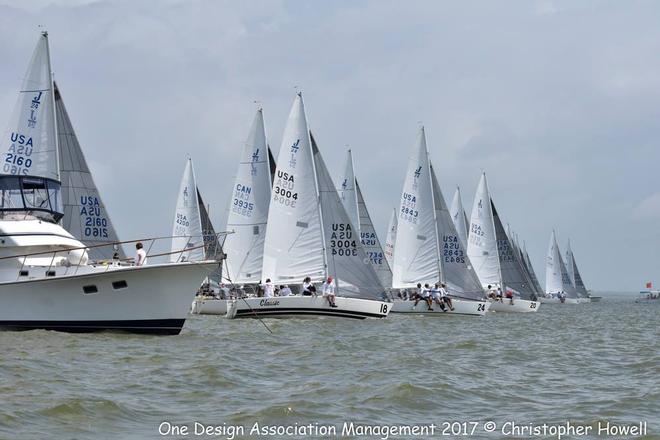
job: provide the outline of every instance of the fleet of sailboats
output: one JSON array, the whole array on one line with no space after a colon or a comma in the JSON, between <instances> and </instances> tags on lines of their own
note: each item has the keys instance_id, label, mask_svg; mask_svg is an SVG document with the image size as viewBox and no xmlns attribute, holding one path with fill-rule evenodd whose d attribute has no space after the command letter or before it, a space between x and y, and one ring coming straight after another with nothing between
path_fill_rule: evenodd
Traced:
<instances>
[{"instance_id":1,"label":"fleet of sailboats","mask_svg":"<svg viewBox=\"0 0 660 440\"><path fill-rule=\"evenodd\" d=\"M177 197L167 264L133 265L126 255L91 172L51 72L48 35L43 32L33 55L6 136L0 143L5 159L0 175L0 229L6 236L19 235L29 238L14 247L4 247L0 257L0 328L113 329L173 334L181 331L189 299L180 292L200 292L193 303L193 313L224 315L229 318L327 316L362 319L387 317L389 313L482 316L488 312L537 312L541 303L577 303L590 301L569 241L564 261L553 230L546 260L546 286L542 289L523 240L504 225L489 190L485 173L480 177L469 221L457 186L450 206L445 202L428 150L425 128L421 127L409 161L399 204L392 212L383 247L358 180L352 151L348 149L343 173L334 181L308 125L302 94L297 92L287 121L276 162L269 147L262 107L257 110L240 154L227 215L228 236L223 244L214 227L197 184L192 158L187 158ZM439 297L436 306L419 298L427 291L448 293L452 306L445 307ZM39 298L47 293L62 299L54 309L38 309ZM113 290L131 290L129 297L103 294L111 284ZM80 291L90 299L80 309ZM28 290L20 281L37 281ZM9 290L3 286L11 280L16 287ZM291 294L273 296L277 290ZM324 292L314 293L313 285Z\"/></svg>"}]
</instances>

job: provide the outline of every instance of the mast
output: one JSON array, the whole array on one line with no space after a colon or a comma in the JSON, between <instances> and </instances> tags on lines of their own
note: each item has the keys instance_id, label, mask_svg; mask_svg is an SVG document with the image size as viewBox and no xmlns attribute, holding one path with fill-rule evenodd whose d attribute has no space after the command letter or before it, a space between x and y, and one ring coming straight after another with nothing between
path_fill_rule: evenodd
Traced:
<instances>
[{"instance_id":1,"label":"mast","mask_svg":"<svg viewBox=\"0 0 660 440\"><path fill-rule=\"evenodd\" d=\"M53 125L55 128L55 152L57 175L57 179L60 180L59 155L59 137L57 134L57 121L55 101L54 84L49 45L48 32L46 31L42 31L42 34L46 41L46 46L47 60L49 76L49 83L51 95L51 102L53 110L52 112L53 114Z\"/></svg>"},{"instance_id":2,"label":"mast","mask_svg":"<svg viewBox=\"0 0 660 440\"><path fill-rule=\"evenodd\" d=\"M440 244L440 238L439 234L437 216L435 199L436 197L433 179L434 172L431 163L427 145L424 126L421 127L424 142L425 152L429 169L429 177L430 181L432 206L435 233L436 249L436 256L438 260L438 278L441 283L445 283L443 265L443 261L441 257Z\"/></svg>"},{"instance_id":3,"label":"mast","mask_svg":"<svg viewBox=\"0 0 660 440\"><path fill-rule=\"evenodd\" d=\"M321 205L321 199L318 178L316 170L316 166L312 144L313 138L308 124L308 130L306 134L308 138L310 149L311 161L314 179L317 204L317 208L319 213L321 235L322 239L323 261L324 262L325 274L326 280L328 276L328 270L327 247L324 227L323 223L323 211ZM301 101L303 112L303 116L306 122L307 120L306 111L304 106L304 102L302 96L302 92L297 92L298 95ZM337 280L337 293L339 293L338 282ZM334 278L336 278L336 274L334 274Z\"/></svg>"}]
</instances>

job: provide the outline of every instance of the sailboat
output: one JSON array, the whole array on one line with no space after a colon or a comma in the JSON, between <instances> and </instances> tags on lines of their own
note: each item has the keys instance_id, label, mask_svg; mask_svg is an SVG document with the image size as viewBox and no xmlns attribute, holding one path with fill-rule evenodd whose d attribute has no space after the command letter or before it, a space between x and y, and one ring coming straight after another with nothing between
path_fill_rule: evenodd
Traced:
<instances>
[{"instance_id":1,"label":"sailboat","mask_svg":"<svg viewBox=\"0 0 660 440\"><path fill-rule=\"evenodd\" d=\"M567 271L572 284L575 289L578 296L578 301L581 303L591 302L590 296L584 284L582 279L573 253L571 247L569 239L567 246L566 259Z\"/></svg>"},{"instance_id":2,"label":"sailboat","mask_svg":"<svg viewBox=\"0 0 660 440\"><path fill-rule=\"evenodd\" d=\"M263 109L258 108L242 151L235 180L232 189L232 196L227 221L227 229L232 232L227 237L224 244L224 252L228 255L223 265L223 278L230 284L239 287L234 290L235 295L240 295L247 290L251 289L256 292L257 286L262 280L263 249L265 238L267 217L271 194L274 161L266 137ZM196 298L192 308L193 313L226 315L228 298L224 293L220 297L210 296L200 296Z\"/></svg>"},{"instance_id":3,"label":"sailboat","mask_svg":"<svg viewBox=\"0 0 660 440\"><path fill-rule=\"evenodd\" d=\"M482 285L487 288L491 285L491 289L501 288L504 295L513 299L505 298L500 301L492 301L490 310L497 312L536 312L540 306L532 287L526 277L519 257L515 253L498 214L489 192L485 173L483 173L480 180L475 197L470 222L470 230L468 240L468 256L473 263Z\"/></svg>"},{"instance_id":4,"label":"sailboat","mask_svg":"<svg viewBox=\"0 0 660 440\"><path fill-rule=\"evenodd\" d=\"M109 330L161 334L179 334L187 316L191 297L181 294L193 289L216 262L136 265L122 264L102 265L88 264L90 248L63 228L59 223L64 214L60 196L61 186L58 156L59 130L64 127L56 122L55 97L49 50L48 33L42 32L25 76L5 137L0 138L0 151L3 156L3 166L0 172L0 232L5 239L0 255L0 328L16 330L39 329L82 332Z\"/></svg>"},{"instance_id":5,"label":"sailboat","mask_svg":"<svg viewBox=\"0 0 660 440\"><path fill-rule=\"evenodd\" d=\"M557 243L555 231L553 230L550 239L546 261L546 296L540 299L544 303L562 303L575 304L579 303L578 295L571 281L567 270L563 260Z\"/></svg>"},{"instance_id":6,"label":"sailboat","mask_svg":"<svg viewBox=\"0 0 660 440\"><path fill-rule=\"evenodd\" d=\"M390 268L393 266L394 248L396 240L396 236L398 224L397 217L397 210L395 207L392 212L388 226L385 245L385 257Z\"/></svg>"},{"instance_id":7,"label":"sailboat","mask_svg":"<svg viewBox=\"0 0 660 440\"><path fill-rule=\"evenodd\" d=\"M347 152L347 158L344 176L341 180L341 186L338 190L343 204L353 226L357 230L360 241L374 269L378 275L383 286L387 289L392 286L392 273L384 252L382 248L369 213L360 187L355 175L353 157L350 148Z\"/></svg>"},{"instance_id":8,"label":"sailboat","mask_svg":"<svg viewBox=\"0 0 660 440\"><path fill-rule=\"evenodd\" d=\"M384 289L362 246L350 219L341 201L315 141L308 128L302 94L297 93L285 129L279 154L269 210L263 256L262 279L269 279L276 285L290 285L297 289L307 276L315 283L323 282L328 277L333 277L336 289L336 307L331 307L325 298L318 296L292 296L265 298L240 298L231 302L227 314L228 318L253 317L329 316L362 319L370 317L385 318L390 310L390 304L380 300L384 295Z\"/></svg>"},{"instance_id":9,"label":"sailboat","mask_svg":"<svg viewBox=\"0 0 660 440\"><path fill-rule=\"evenodd\" d=\"M52 83L54 87L55 109L57 126L58 146L62 201L64 212L61 222L63 227L77 239L89 247L89 257L93 260L109 260L113 258L126 259L122 246L96 246L98 245L118 243L119 239L102 199L96 186L63 101L61 93L56 83Z\"/></svg>"},{"instance_id":10,"label":"sailboat","mask_svg":"<svg viewBox=\"0 0 660 440\"><path fill-rule=\"evenodd\" d=\"M467 256L445 202L429 158L424 127L421 127L416 145L409 159L407 174L404 182L399 211L393 266L393 289L415 289L418 283L433 285L437 283L445 283L452 298L454 310L445 312L438 305L430 311L424 301L395 300L392 312L483 316L489 307L484 298L484 292Z\"/></svg>"},{"instance_id":11,"label":"sailboat","mask_svg":"<svg viewBox=\"0 0 660 440\"><path fill-rule=\"evenodd\" d=\"M454 223L458 235L465 249L467 249L468 239L469 223L463 207L460 189L457 185L452 202L450 210L450 214Z\"/></svg>"}]
</instances>

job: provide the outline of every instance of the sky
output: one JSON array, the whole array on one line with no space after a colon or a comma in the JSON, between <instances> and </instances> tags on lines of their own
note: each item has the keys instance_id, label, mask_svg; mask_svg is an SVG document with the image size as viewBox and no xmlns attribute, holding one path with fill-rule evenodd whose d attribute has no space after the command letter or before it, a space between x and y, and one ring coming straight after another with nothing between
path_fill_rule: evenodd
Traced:
<instances>
[{"instance_id":1,"label":"sky","mask_svg":"<svg viewBox=\"0 0 660 440\"><path fill-rule=\"evenodd\" d=\"M469 216L480 173L485 170L494 201L502 218L524 239L539 278L545 279L544 263L551 231L556 230L563 249L569 237L587 289L636 291L652 279L660 286L660 41L660 3L652 1L329 1L76 1L43 0L0 2L0 124L4 132L41 26L49 31L54 75L95 180L121 240L171 233L176 197L187 154L193 158L198 184L218 230L223 228L237 162L258 104L263 106L269 141L277 156L284 126L296 90L303 90L309 122L329 169L339 181L347 146L353 150L357 177L382 242L392 208L398 205L407 164L420 124L425 125L431 158L448 204L459 184Z\"/></svg>"}]
</instances>

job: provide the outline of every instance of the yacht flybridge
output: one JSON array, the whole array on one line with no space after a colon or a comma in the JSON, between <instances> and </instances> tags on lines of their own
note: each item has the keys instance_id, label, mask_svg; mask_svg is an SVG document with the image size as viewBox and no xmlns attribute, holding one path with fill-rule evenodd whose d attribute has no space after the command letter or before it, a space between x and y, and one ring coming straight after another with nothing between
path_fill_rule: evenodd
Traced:
<instances>
[{"instance_id":1,"label":"yacht flybridge","mask_svg":"<svg viewBox=\"0 0 660 440\"><path fill-rule=\"evenodd\" d=\"M4 154L0 174L0 327L7 329L48 329L70 331L118 330L160 334L179 334L185 321L193 293L204 277L218 265L216 261L153 264L137 266L118 261L90 261L90 250L115 244L85 245L57 223L63 218L58 150L58 130L47 33L43 32L32 57L7 132L0 141L0 154ZM153 241L144 240L146 246L151 246Z\"/></svg>"}]
</instances>

